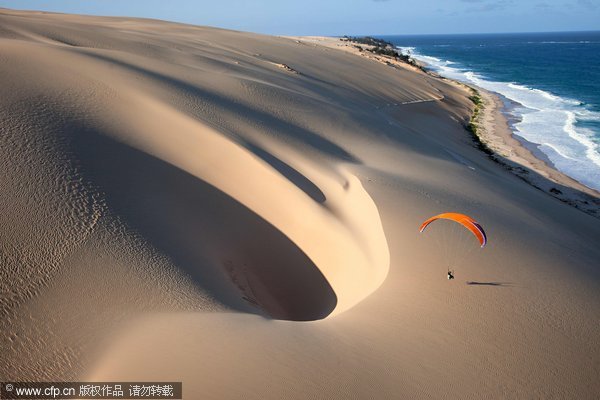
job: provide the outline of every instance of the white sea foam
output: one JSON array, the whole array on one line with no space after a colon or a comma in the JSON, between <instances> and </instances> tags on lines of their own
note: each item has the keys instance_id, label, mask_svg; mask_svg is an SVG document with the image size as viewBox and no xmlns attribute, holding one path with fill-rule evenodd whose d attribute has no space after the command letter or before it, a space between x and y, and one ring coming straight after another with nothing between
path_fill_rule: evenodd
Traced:
<instances>
[{"instance_id":1,"label":"white sea foam","mask_svg":"<svg viewBox=\"0 0 600 400\"><path fill-rule=\"evenodd\" d=\"M535 145L546 155L556 168L589 187L600 190L600 142L592 130L581 126L577 123L600 121L600 113L590 110L580 101L561 97L546 91L513 82L493 81L475 72L461 68L454 62L420 54L411 48L410 55L416 59L425 63L442 76L472 84L500 94L519 105L509 111L518 122L514 124L514 134Z\"/></svg>"},{"instance_id":2,"label":"white sea foam","mask_svg":"<svg viewBox=\"0 0 600 400\"><path fill-rule=\"evenodd\" d=\"M529 41L525 43L529 44L587 44L598 43L598 42L584 40L580 41L542 41L538 42L534 41Z\"/></svg>"}]
</instances>

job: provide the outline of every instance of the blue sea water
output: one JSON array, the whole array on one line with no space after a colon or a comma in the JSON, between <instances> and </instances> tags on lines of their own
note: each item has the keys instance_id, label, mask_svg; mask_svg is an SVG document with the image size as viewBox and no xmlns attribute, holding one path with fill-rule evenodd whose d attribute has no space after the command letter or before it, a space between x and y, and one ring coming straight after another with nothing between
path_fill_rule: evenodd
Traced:
<instances>
[{"instance_id":1,"label":"blue sea water","mask_svg":"<svg viewBox=\"0 0 600 400\"><path fill-rule=\"evenodd\" d=\"M556 168L589 187L600 190L600 31L592 32L449 35L390 36L381 36L418 60L423 61L432 69L443 76L479 86L500 94L509 101L506 111L514 122L512 126L515 135L536 147Z\"/></svg>"}]
</instances>

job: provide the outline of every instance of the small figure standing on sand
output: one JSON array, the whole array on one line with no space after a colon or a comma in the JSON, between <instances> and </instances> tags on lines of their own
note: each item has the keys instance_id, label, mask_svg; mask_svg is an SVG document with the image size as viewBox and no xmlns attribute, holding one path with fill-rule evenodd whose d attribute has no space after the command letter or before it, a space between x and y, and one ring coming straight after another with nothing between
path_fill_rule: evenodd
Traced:
<instances>
[{"instance_id":1,"label":"small figure standing on sand","mask_svg":"<svg viewBox=\"0 0 600 400\"><path fill-rule=\"evenodd\" d=\"M448 269L447 275L448 280L454 279L454 271L452 271Z\"/></svg>"}]
</instances>

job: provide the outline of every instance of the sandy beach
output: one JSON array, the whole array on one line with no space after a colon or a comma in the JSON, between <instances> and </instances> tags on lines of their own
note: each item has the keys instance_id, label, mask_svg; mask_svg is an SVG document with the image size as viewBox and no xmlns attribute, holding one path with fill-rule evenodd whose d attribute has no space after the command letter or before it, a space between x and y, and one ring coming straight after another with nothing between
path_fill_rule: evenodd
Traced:
<instances>
[{"instance_id":1,"label":"sandy beach","mask_svg":"<svg viewBox=\"0 0 600 400\"><path fill-rule=\"evenodd\" d=\"M316 44L345 51L396 68L408 69L417 72L427 72L434 77L438 77L449 83L466 89L473 94L480 96L482 103L481 115L477 116L474 121L479 128L477 134L480 141L494 153L491 158L498 162L517 176L544 192L593 216L600 217L600 192L584 185L556 169L539 150L535 156L532 151L524 145L524 139L515 137L505 114L505 107L501 96L476 85L471 86L444 78L433 72L421 70L404 62L358 49L357 45L364 48L372 47L333 37L312 36L310 37L289 37L299 42ZM424 62L415 61L419 66L428 67Z\"/></svg>"},{"instance_id":2,"label":"sandy beach","mask_svg":"<svg viewBox=\"0 0 600 400\"><path fill-rule=\"evenodd\" d=\"M512 137L497 96L480 90L485 107L477 121L483 141L495 152L494 158L478 149L466 128L474 109L470 89L403 63L363 55L333 38L271 36L145 19L84 16L0 9L0 366L0 381L182 381L185 399L303 399L492 398L595 399L600 392L600 229L598 193L555 171ZM469 214L485 228L489 244L458 243L455 234L433 226L420 235L419 224L433 215L449 211ZM454 269L456 280L446 280L447 268Z\"/></svg>"}]
</instances>

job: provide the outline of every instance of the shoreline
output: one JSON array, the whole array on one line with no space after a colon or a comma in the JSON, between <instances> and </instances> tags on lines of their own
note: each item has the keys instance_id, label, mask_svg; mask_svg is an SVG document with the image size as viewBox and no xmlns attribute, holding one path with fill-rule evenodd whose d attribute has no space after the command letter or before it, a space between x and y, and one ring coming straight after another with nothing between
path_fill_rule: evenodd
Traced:
<instances>
[{"instance_id":1,"label":"shoreline","mask_svg":"<svg viewBox=\"0 0 600 400\"><path fill-rule=\"evenodd\" d=\"M542 191L595 217L600 217L600 192L586 186L558 170L549 162L538 156L519 138L514 133L504 112L505 107L500 95L477 86L464 85L480 94L483 103L481 112L474 120L479 129L476 134L480 141L494 153L490 157L520 178ZM534 172L541 176L532 176L530 171Z\"/></svg>"},{"instance_id":2,"label":"shoreline","mask_svg":"<svg viewBox=\"0 0 600 400\"><path fill-rule=\"evenodd\" d=\"M539 190L590 215L600 218L600 192L588 187L555 168L551 162L538 155L523 142L525 139L517 138L505 113L506 108L501 94L490 91L478 86L468 84L442 76L435 72L425 69L426 64L421 61L416 60L420 68L391 58L364 51L359 51L352 42L342 41L338 38L317 36L281 36L300 43L318 45L341 50L385 64L392 67L413 70L454 84L464 89L467 96L477 94L481 97L482 103L478 115L470 120L477 126L477 132L472 132L473 139L493 153L487 155L501 166ZM532 172L540 176L532 176Z\"/></svg>"}]
</instances>

